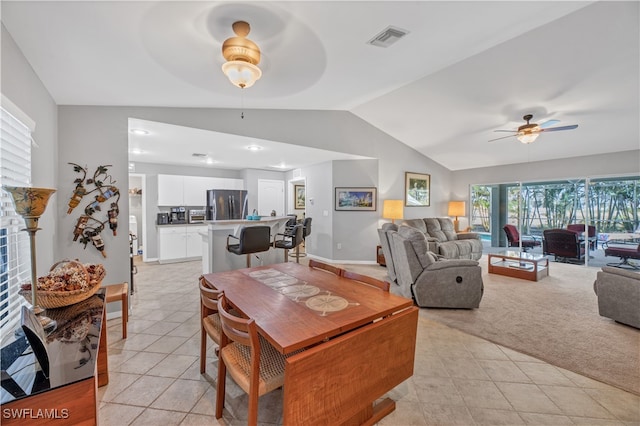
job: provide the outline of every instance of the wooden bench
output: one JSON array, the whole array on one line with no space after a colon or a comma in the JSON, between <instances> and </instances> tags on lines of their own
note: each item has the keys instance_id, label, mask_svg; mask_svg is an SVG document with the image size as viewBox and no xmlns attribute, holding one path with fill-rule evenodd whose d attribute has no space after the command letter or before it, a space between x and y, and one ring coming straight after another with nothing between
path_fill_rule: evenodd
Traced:
<instances>
[{"instance_id":1,"label":"wooden bench","mask_svg":"<svg viewBox=\"0 0 640 426\"><path fill-rule=\"evenodd\" d=\"M106 303L121 301L122 307L122 338L127 339L128 306L128 282L122 283L105 286L106 290Z\"/></svg>"}]
</instances>

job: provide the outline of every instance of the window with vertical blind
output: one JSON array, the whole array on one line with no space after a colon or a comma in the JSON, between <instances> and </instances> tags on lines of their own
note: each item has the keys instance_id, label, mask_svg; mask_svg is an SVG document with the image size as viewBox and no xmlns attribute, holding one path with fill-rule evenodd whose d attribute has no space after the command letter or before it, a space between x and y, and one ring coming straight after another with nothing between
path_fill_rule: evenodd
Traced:
<instances>
[{"instance_id":1,"label":"window with vertical blind","mask_svg":"<svg viewBox=\"0 0 640 426\"><path fill-rule=\"evenodd\" d=\"M0 333L3 339L12 337L7 332L15 327L20 319L20 307L28 302L18 294L21 282L30 281L30 251L28 234L22 230L25 225L23 219L16 214L10 194L4 190L0 190ZM23 114L3 97L0 109L0 185L19 186L31 186L31 123L28 117L19 119Z\"/></svg>"}]
</instances>

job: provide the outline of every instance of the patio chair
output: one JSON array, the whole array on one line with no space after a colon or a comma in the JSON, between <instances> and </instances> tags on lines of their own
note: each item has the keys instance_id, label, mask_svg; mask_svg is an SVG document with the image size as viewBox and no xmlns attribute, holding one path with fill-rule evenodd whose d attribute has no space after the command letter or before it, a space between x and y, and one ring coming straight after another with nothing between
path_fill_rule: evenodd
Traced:
<instances>
[{"instance_id":1,"label":"patio chair","mask_svg":"<svg viewBox=\"0 0 640 426\"><path fill-rule=\"evenodd\" d=\"M640 266L630 263L629 260L630 259L640 260L640 244L638 244L637 248L627 247L609 246L605 248L605 256L615 256L620 258L620 261L617 263L607 263L607 266L611 266L615 267L635 269L635 270L640 269Z\"/></svg>"},{"instance_id":2,"label":"patio chair","mask_svg":"<svg viewBox=\"0 0 640 426\"><path fill-rule=\"evenodd\" d=\"M549 229L543 231L544 238L543 241L543 253L546 255L554 255L556 261L567 262L581 262L584 260L585 250L583 242L581 242L577 233L566 229Z\"/></svg>"},{"instance_id":3,"label":"patio chair","mask_svg":"<svg viewBox=\"0 0 640 426\"><path fill-rule=\"evenodd\" d=\"M587 238L589 242L589 247L591 251L597 249L597 242L596 227L592 225L588 225L588 234ZM585 224L570 224L566 226L568 230L578 233L579 237L584 233L585 229Z\"/></svg>"},{"instance_id":4,"label":"patio chair","mask_svg":"<svg viewBox=\"0 0 640 426\"><path fill-rule=\"evenodd\" d=\"M506 224L503 228L507 237L509 247L520 247L520 240L521 238L517 228L514 225ZM522 250L526 252L528 249L542 245L535 237L529 236L522 236Z\"/></svg>"}]
</instances>

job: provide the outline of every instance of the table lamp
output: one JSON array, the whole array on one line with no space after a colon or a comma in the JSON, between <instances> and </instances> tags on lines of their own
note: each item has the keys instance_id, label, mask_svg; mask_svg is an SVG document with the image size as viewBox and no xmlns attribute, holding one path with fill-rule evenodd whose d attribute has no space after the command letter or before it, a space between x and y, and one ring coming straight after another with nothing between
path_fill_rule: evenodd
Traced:
<instances>
[{"instance_id":1,"label":"table lamp","mask_svg":"<svg viewBox=\"0 0 640 426\"><path fill-rule=\"evenodd\" d=\"M459 232L459 224L458 217L465 215L465 201L450 201L448 204L448 216L455 216L454 224L454 228L455 232Z\"/></svg>"},{"instance_id":2,"label":"table lamp","mask_svg":"<svg viewBox=\"0 0 640 426\"><path fill-rule=\"evenodd\" d=\"M31 298L32 310L36 315L42 313L43 309L38 306L37 299L37 283L36 260L36 253L35 234L39 230L38 223L39 218L45 211L49 198L56 190L54 189L26 187L3 186L3 189L10 193L14 201L16 213L24 218L26 226L24 230L29 234L30 240L31 264Z\"/></svg>"},{"instance_id":3,"label":"table lamp","mask_svg":"<svg viewBox=\"0 0 640 426\"><path fill-rule=\"evenodd\" d=\"M396 219L403 219L403 200L384 200L383 205L383 212L382 217L386 219L391 219L394 224Z\"/></svg>"}]
</instances>

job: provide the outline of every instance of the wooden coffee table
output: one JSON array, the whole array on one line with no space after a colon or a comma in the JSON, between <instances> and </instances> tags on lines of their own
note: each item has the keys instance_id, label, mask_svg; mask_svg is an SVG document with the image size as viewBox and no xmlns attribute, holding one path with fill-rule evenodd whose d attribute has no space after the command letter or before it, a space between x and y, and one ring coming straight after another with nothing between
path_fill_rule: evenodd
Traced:
<instances>
[{"instance_id":1,"label":"wooden coffee table","mask_svg":"<svg viewBox=\"0 0 640 426\"><path fill-rule=\"evenodd\" d=\"M488 272L501 275L533 281L537 281L549 275L549 261L547 257L541 254L533 254L512 250L488 254Z\"/></svg>"}]
</instances>

